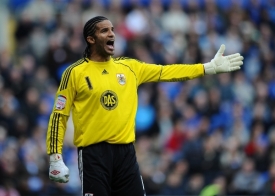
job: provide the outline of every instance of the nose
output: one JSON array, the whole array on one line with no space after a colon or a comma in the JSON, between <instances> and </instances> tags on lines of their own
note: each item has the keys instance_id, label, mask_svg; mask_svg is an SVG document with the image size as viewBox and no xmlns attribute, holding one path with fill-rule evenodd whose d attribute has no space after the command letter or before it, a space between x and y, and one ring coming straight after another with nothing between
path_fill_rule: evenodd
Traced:
<instances>
[{"instance_id":1,"label":"nose","mask_svg":"<svg viewBox=\"0 0 275 196\"><path fill-rule=\"evenodd\" d=\"M115 34L113 30L110 30L108 36L111 37L115 37Z\"/></svg>"}]
</instances>

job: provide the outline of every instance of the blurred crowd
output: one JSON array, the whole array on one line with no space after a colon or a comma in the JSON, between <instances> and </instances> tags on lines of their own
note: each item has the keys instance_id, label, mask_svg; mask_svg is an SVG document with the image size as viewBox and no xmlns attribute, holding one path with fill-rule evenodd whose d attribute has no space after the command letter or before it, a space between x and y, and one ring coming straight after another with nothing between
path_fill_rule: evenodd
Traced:
<instances>
[{"instance_id":1,"label":"blurred crowd","mask_svg":"<svg viewBox=\"0 0 275 196\"><path fill-rule=\"evenodd\" d=\"M231 73L209 76L184 82L162 83L150 83L141 85L139 89L139 103L136 120L136 152L147 195L200 195L205 196L220 195L275 195L275 35L275 0L0 0L0 185L0 196L35 196L66 195L79 196L81 191L77 165L77 153L72 143L73 133L73 123L69 119L63 151L64 160L70 169L70 181L66 184L54 183L48 180L48 157L46 153L45 140L49 117L62 71L69 65L81 58L85 45L82 33L83 26L87 20L97 15L103 15L110 19L114 26L116 35L115 56L125 56L138 59L145 62L164 65L182 63L186 64L205 63L211 60L222 43L226 45L225 55L238 52L244 56L244 64L241 70Z\"/></svg>"}]
</instances>

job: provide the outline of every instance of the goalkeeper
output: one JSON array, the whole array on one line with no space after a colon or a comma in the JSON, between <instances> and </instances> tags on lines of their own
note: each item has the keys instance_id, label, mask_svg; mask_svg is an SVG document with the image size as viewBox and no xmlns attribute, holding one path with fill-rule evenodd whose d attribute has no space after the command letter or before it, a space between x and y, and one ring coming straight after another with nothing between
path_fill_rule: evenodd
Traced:
<instances>
[{"instance_id":1,"label":"goalkeeper","mask_svg":"<svg viewBox=\"0 0 275 196\"><path fill-rule=\"evenodd\" d=\"M49 178L54 181L64 183L69 182L69 171L62 159L62 147L68 118L71 110L74 124L74 145L78 148L79 171L83 196L142 196L146 195L139 169L134 148L135 136L135 119L138 103L137 89L142 83L151 82L165 82L184 81L210 74L215 74L234 71L238 70L243 63L243 58L239 53L226 56L222 56L226 48L223 44L210 62L202 64L174 64L165 66L145 63L131 58L113 58L115 47L115 35L112 23L106 17L98 16L89 20L85 25L83 31L84 38L87 44L83 58L68 67L63 73L60 85L56 94L55 102L48 126L47 137L47 151L50 161Z\"/></svg>"}]
</instances>

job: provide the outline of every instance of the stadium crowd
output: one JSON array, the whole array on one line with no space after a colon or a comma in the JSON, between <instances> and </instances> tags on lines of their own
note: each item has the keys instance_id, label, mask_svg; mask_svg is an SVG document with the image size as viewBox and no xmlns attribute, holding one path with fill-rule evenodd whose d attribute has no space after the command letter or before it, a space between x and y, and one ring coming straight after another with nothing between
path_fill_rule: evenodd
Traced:
<instances>
[{"instance_id":1,"label":"stadium crowd","mask_svg":"<svg viewBox=\"0 0 275 196\"><path fill-rule=\"evenodd\" d=\"M114 25L116 35L115 56L125 56L138 59L145 62L165 65L180 63L188 64L209 62L223 42L226 46L225 55L238 52L244 56L244 64L241 70L233 73L208 76L184 82L142 84L139 89L139 103L136 120L136 151L147 195L275 195L275 33L275 0L87 0L0 0L0 185L0 195L19 196L37 196L64 195L79 196L81 191L78 174L76 150L72 143L73 133L73 124L69 119L63 152L64 161L70 169L70 180L67 184L53 183L48 178L48 158L45 147L45 139L49 117L62 71L69 65L82 57L85 45L82 34L83 24L95 15L103 15L110 19Z\"/></svg>"}]
</instances>

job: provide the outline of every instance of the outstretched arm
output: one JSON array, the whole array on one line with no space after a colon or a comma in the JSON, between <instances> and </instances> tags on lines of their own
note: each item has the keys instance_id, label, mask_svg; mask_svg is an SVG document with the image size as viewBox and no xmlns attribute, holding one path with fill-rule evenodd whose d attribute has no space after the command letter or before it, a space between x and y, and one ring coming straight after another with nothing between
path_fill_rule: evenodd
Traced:
<instances>
[{"instance_id":1,"label":"outstretched arm","mask_svg":"<svg viewBox=\"0 0 275 196\"><path fill-rule=\"evenodd\" d=\"M179 64L163 65L149 64L132 59L120 61L125 65L129 66L136 76L138 85L148 82L170 82L183 81L192 79L204 76L206 74L215 74L234 71L240 69L240 67L243 63L243 57L238 53L232 54L227 56L223 56L225 49L225 45L221 45L221 46L217 53L211 61L207 63L201 64L203 63L193 64Z\"/></svg>"}]
</instances>

